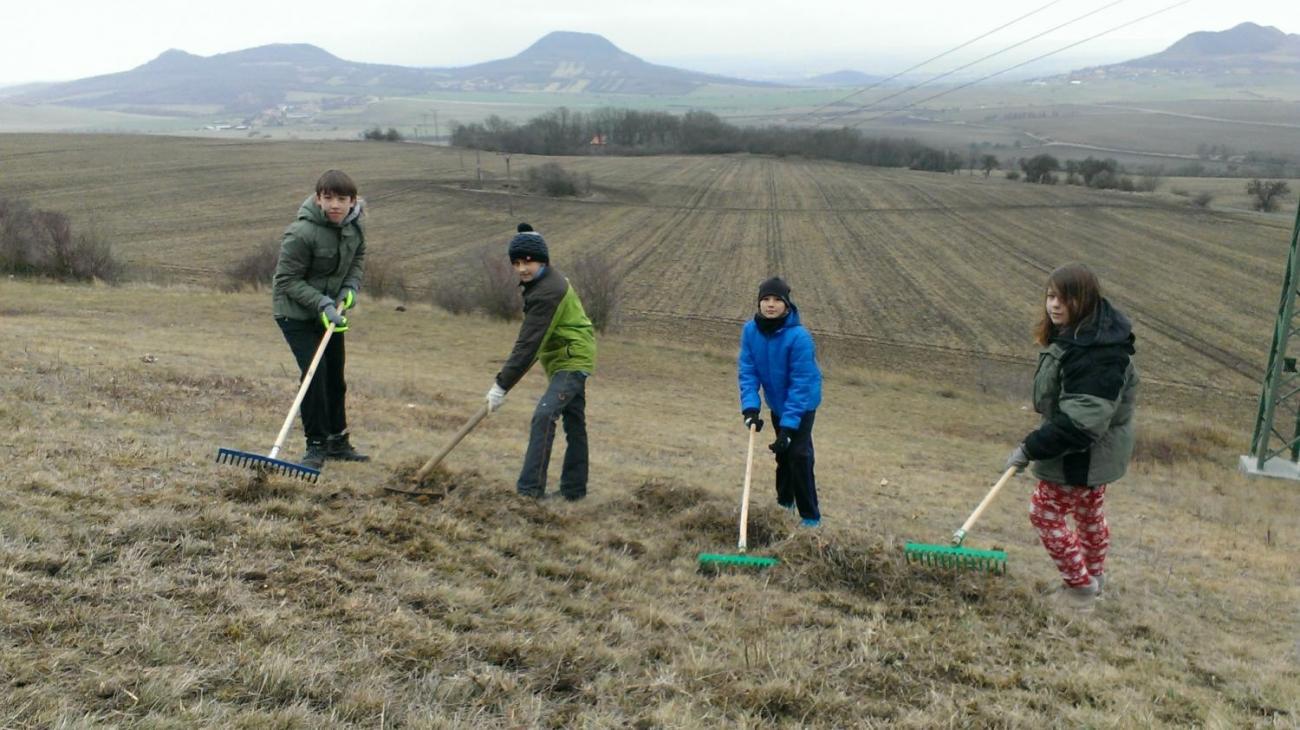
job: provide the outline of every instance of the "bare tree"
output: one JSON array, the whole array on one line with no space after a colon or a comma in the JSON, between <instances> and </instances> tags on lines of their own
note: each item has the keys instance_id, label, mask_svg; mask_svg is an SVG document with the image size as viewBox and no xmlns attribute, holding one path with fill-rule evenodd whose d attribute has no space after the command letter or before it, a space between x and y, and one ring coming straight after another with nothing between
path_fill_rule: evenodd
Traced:
<instances>
[{"instance_id":1,"label":"bare tree","mask_svg":"<svg viewBox=\"0 0 1300 730\"><path fill-rule=\"evenodd\" d=\"M1279 180L1271 181L1263 181L1255 179L1246 184L1246 192L1254 198L1253 205L1254 209L1266 212L1274 211L1279 197L1289 193L1289 185L1284 181Z\"/></svg>"},{"instance_id":2,"label":"bare tree","mask_svg":"<svg viewBox=\"0 0 1300 730\"><path fill-rule=\"evenodd\" d=\"M986 154L981 158L980 165L987 179L993 170L1000 169L1000 162L996 155L990 154Z\"/></svg>"}]
</instances>

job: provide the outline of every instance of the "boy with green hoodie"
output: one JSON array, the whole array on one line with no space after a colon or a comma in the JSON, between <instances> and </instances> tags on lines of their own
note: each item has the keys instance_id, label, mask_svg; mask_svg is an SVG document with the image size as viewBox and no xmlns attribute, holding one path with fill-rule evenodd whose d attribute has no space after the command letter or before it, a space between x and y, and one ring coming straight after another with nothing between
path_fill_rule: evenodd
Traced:
<instances>
[{"instance_id":1,"label":"boy with green hoodie","mask_svg":"<svg viewBox=\"0 0 1300 730\"><path fill-rule=\"evenodd\" d=\"M546 242L528 223L520 223L508 246L508 255L522 286L524 319L514 346L486 396L489 413L501 407L507 393L536 361L540 361L550 381L533 414L529 442L517 487L519 495L536 498L544 497L548 466L557 423L562 416L567 445L560 480L560 492L567 501L581 500L587 493L588 471L588 446L585 422L585 383L594 369L596 353L593 325L585 313L576 291L564 276L551 266Z\"/></svg>"},{"instance_id":2,"label":"boy with green hoodie","mask_svg":"<svg viewBox=\"0 0 1300 730\"><path fill-rule=\"evenodd\" d=\"M317 181L314 195L302 202L295 221L284 232L273 282L273 314L299 366L304 378L329 323L336 326L299 409L307 443L301 465L319 470L326 460L367 461L369 457L356 451L350 443L345 408L345 336L349 319L342 313L354 306L364 273L365 231L361 221L365 202L357 196L357 187L348 175L338 170L327 170Z\"/></svg>"}]
</instances>

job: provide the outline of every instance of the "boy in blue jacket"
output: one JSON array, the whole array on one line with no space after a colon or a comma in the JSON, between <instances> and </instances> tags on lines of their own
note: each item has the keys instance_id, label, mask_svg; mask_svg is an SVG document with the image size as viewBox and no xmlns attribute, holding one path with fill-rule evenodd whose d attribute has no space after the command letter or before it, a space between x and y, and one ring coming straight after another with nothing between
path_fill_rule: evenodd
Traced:
<instances>
[{"instance_id":1,"label":"boy in blue jacket","mask_svg":"<svg viewBox=\"0 0 1300 730\"><path fill-rule=\"evenodd\" d=\"M821 518L816 491L812 434L816 408L820 405L822 379L811 334L801 324L798 310L790 299L790 288L779 276L763 281L758 290L758 313L743 327L738 363L738 377L743 424L748 429L762 430L760 388L771 413L771 420L777 432L775 440L769 447L776 457L776 487L778 504L787 509L797 508L805 527L818 527Z\"/></svg>"}]
</instances>

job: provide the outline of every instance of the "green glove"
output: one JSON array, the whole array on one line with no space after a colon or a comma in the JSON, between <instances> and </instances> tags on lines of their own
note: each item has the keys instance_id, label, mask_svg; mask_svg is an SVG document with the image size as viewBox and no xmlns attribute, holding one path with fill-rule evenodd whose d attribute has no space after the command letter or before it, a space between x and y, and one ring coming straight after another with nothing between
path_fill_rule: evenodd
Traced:
<instances>
[{"instance_id":1,"label":"green glove","mask_svg":"<svg viewBox=\"0 0 1300 730\"><path fill-rule=\"evenodd\" d=\"M331 303L321 308L321 319L324 326L328 327L332 324L336 333L348 331L348 319L342 315L334 304Z\"/></svg>"},{"instance_id":2,"label":"green glove","mask_svg":"<svg viewBox=\"0 0 1300 730\"><path fill-rule=\"evenodd\" d=\"M345 287L340 290L340 294L337 303L338 308L342 311L348 310L355 306L355 290L350 287Z\"/></svg>"}]
</instances>

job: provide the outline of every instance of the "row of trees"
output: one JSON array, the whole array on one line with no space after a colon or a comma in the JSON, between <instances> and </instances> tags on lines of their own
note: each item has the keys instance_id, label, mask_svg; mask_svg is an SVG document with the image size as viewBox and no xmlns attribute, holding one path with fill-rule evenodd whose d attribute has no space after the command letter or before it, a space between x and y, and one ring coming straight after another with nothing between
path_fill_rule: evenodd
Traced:
<instances>
[{"instance_id":1,"label":"row of trees","mask_svg":"<svg viewBox=\"0 0 1300 730\"><path fill-rule=\"evenodd\" d=\"M1155 191L1162 181L1158 175L1149 173L1132 176L1117 160L1109 158L1103 159L1090 157L1080 160L1067 160L1063 163L1051 154L1042 154L1019 161L1020 172L1013 175L1009 173L1009 177L1018 178L1022 172L1025 182L1043 184L1056 184L1060 179L1058 173L1063 173L1065 184L1081 185L1097 189L1115 189L1128 192L1139 191Z\"/></svg>"},{"instance_id":2,"label":"row of trees","mask_svg":"<svg viewBox=\"0 0 1300 730\"><path fill-rule=\"evenodd\" d=\"M828 129L736 126L707 111L691 111L679 116L665 112L604 108L586 114L560 107L520 124L493 115L481 123L459 124L453 127L451 141L454 146L493 151L545 155L578 155L602 152L617 154L721 154L739 152L826 159L885 167L906 167L928 171L953 172L964 167L960 153L928 147L912 139L872 138L850 128Z\"/></svg>"}]
</instances>

